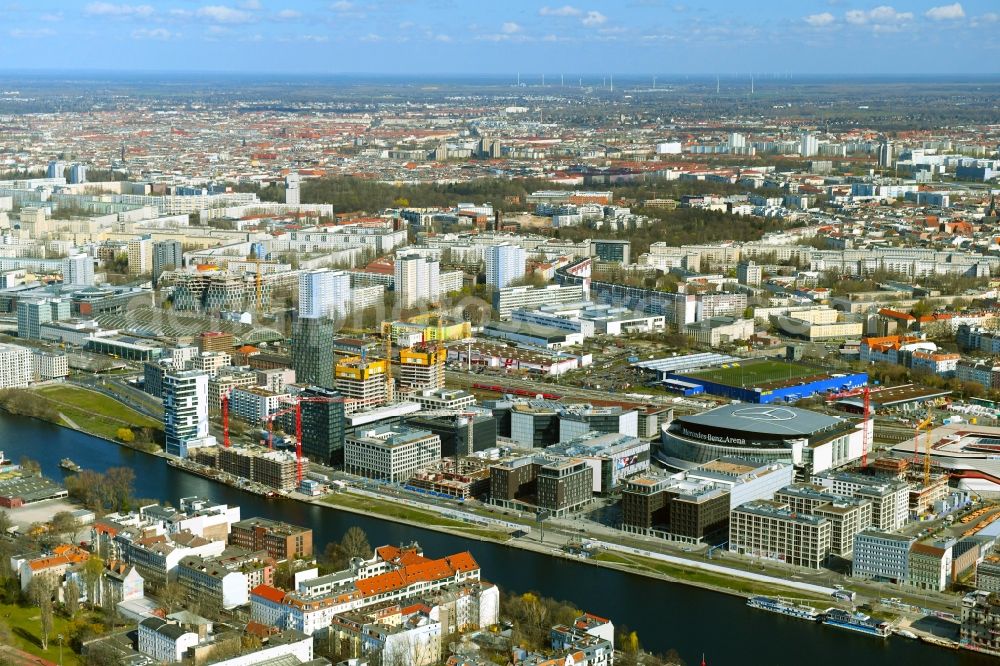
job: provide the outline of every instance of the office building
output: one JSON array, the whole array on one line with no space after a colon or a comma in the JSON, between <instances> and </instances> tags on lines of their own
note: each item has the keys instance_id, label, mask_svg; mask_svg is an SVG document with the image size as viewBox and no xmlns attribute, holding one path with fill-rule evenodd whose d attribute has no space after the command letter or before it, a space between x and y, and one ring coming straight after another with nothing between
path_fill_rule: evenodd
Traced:
<instances>
[{"instance_id":1,"label":"office building","mask_svg":"<svg viewBox=\"0 0 1000 666\"><path fill-rule=\"evenodd\" d=\"M289 398L287 393L277 393L258 386L241 388L234 388L229 395L229 405L230 413L252 425L260 425L267 421L269 417L284 406L283 402Z\"/></svg>"},{"instance_id":2,"label":"office building","mask_svg":"<svg viewBox=\"0 0 1000 666\"><path fill-rule=\"evenodd\" d=\"M910 551L916 539L912 537L885 532L877 529L869 529L856 534L853 553L852 577L894 583L904 583L908 580Z\"/></svg>"},{"instance_id":3,"label":"office building","mask_svg":"<svg viewBox=\"0 0 1000 666\"><path fill-rule=\"evenodd\" d=\"M870 500L839 495L828 492L826 488L812 484L792 484L775 493L774 500L788 505L793 511L827 518L831 524L831 554L847 558L852 556L855 536L863 530L870 528L872 517L872 504Z\"/></svg>"},{"instance_id":4,"label":"office building","mask_svg":"<svg viewBox=\"0 0 1000 666\"><path fill-rule=\"evenodd\" d=\"M476 402L475 395L463 389L451 389L442 388L438 389L427 389L410 393L406 396L407 400L417 402L423 410L462 410L467 407L474 406Z\"/></svg>"},{"instance_id":5,"label":"office building","mask_svg":"<svg viewBox=\"0 0 1000 666\"><path fill-rule=\"evenodd\" d=\"M164 272L178 269L183 267L183 252L181 242L176 240L164 240L153 243L152 256L152 278L154 286Z\"/></svg>"},{"instance_id":6,"label":"office building","mask_svg":"<svg viewBox=\"0 0 1000 666\"><path fill-rule=\"evenodd\" d=\"M906 482L894 479L874 477L848 472L828 472L821 474L813 474L810 482L824 487L836 494L871 500L872 506L872 529L890 532L903 528L908 520L910 489Z\"/></svg>"},{"instance_id":7,"label":"office building","mask_svg":"<svg viewBox=\"0 0 1000 666\"><path fill-rule=\"evenodd\" d=\"M544 455L554 458L571 458L585 461L593 470L593 483L592 492L599 494L609 494L620 488L627 478L647 472L650 466L650 442L617 431L607 432L590 431L577 436L567 438L545 448Z\"/></svg>"},{"instance_id":8,"label":"office building","mask_svg":"<svg viewBox=\"0 0 1000 666\"><path fill-rule=\"evenodd\" d=\"M699 544L704 539L728 534L730 511L730 494L726 488L713 483L697 480L650 476L640 476L626 481L622 494L622 531Z\"/></svg>"},{"instance_id":9,"label":"office building","mask_svg":"<svg viewBox=\"0 0 1000 666\"><path fill-rule=\"evenodd\" d=\"M541 465L537 473L537 507L551 516L562 516L581 508L591 502L593 498L594 470L585 460L573 458L555 460Z\"/></svg>"},{"instance_id":10,"label":"office building","mask_svg":"<svg viewBox=\"0 0 1000 666\"><path fill-rule=\"evenodd\" d=\"M220 331L207 331L200 334L197 339L197 348L200 353L213 352L222 352L228 354L233 351L235 344L235 340L233 334ZM197 355L191 355L192 360Z\"/></svg>"},{"instance_id":11,"label":"office building","mask_svg":"<svg viewBox=\"0 0 1000 666\"><path fill-rule=\"evenodd\" d=\"M347 473L386 481L390 483L404 483L419 469L441 459L441 438L428 431L397 426L391 427L383 426L346 438L344 450L344 469Z\"/></svg>"},{"instance_id":12,"label":"office building","mask_svg":"<svg viewBox=\"0 0 1000 666\"><path fill-rule=\"evenodd\" d=\"M796 566L820 570L830 553L832 528L830 522L823 517L797 513L780 501L758 500L736 507L730 514L729 550L740 554L775 560Z\"/></svg>"},{"instance_id":13,"label":"office building","mask_svg":"<svg viewBox=\"0 0 1000 666\"><path fill-rule=\"evenodd\" d=\"M422 303L427 304L438 303L440 294L440 264L436 260L416 254L406 254L396 258L394 266L394 289L396 293L396 306L403 308L412 308Z\"/></svg>"},{"instance_id":14,"label":"office building","mask_svg":"<svg viewBox=\"0 0 1000 666\"><path fill-rule=\"evenodd\" d=\"M94 260L89 256L82 253L74 253L63 259L62 263L63 285L70 287L89 287L94 285Z\"/></svg>"},{"instance_id":15,"label":"office building","mask_svg":"<svg viewBox=\"0 0 1000 666\"><path fill-rule=\"evenodd\" d=\"M343 453L345 438L345 413L343 397L337 392L318 386L308 386L299 394L302 423L302 452L311 460L321 464L338 466L343 464Z\"/></svg>"},{"instance_id":16,"label":"office building","mask_svg":"<svg viewBox=\"0 0 1000 666\"><path fill-rule=\"evenodd\" d=\"M296 172L291 172L286 175L285 182L285 205L300 205L301 200L300 185L300 175Z\"/></svg>"},{"instance_id":17,"label":"office building","mask_svg":"<svg viewBox=\"0 0 1000 666\"><path fill-rule=\"evenodd\" d=\"M208 388L209 374L195 370L183 370L164 374L163 389L165 449L168 454L187 458L190 449L198 447L215 445L215 439L209 433L208 402Z\"/></svg>"},{"instance_id":18,"label":"office building","mask_svg":"<svg viewBox=\"0 0 1000 666\"><path fill-rule=\"evenodd\" d=\"M601 433L616 433L633 438L638 437L638 411L634 409L626 409L618 405L606 406L596 406L586 403L567 405L559 411L559 442L568 441L595 431Z\"/></svg>"},{"instance_id":19,"label":"office building","mask_svg":"<svg viewBox=\"0 0 1000 666\"><path fill-rule=\"evenodd\" d=\"M431 432L439 437L441 442L441 453L443 457L467 456L479 451L483 451L497 446L496 419L486 410L473 407L458 411L438 411L430 413L420 412L406 418L405 423L410 427Z\"/></svg>"},{"instance_id":20,"label":"office building","mask_svg":"<svg viewBox=\"0 0 1000 666\"><path fill-rule=\"evenodd\" d=\"M292 365L298 382L331 389L335 386L334 377L334 352L333 348L334 332L333 322L325 318L309 318L299 317L294 324L292 347Z\"/></svg>"},{"instance_id":21,"label":"office building","mask_svg":"<svg viewBox=\"0 0 1000 666\"><path fill-rule=\"evenodd\" d=\"M399 365L398 388L401 393L430 390L443 389L445 384L444 365L447 349L442 345L423 345L401 350L399 354Z\"/></svg>"},{"instance_id":22,"label":"office building","mask_svg":"<svg viewBox=\"0 0 1000 666\"><path fill-rule=\"evenodd\" d=\"M349 275L343 271L335 271L327 269L320 269L299 273L299 316L303 318L318 318L325 317L333 320L342 321L350 311L352 293Z\"/></svg>"},{"instance_id":23,"label":"office building","mask_svg":"<svg viewBox=\"0 0 1000 666\"><path fill-rule=\"evenodd\" d=\"M229 543L253 552L266 551L269 556L277 560L284 560L292 558L311 558L313 553L313 535L310 529L264 518L252 518L232 523L229 537Z\"/></svg>"},{"instance_id":24,"label":"office building","mask_svg":"<svg viewBox=\"0 0 1000 666\"><path fill-rule=\"evenodd\" d=\"M50 299L19 300L17 304L17 315L18 337L25 339L41 339L41 325L51 322L64 321L71 318L71 305L69 299L52 298Z\"/></svg>"},{"instance_id":25,"label":"office building","mask_svg":"<svg viewBox=\"0 0 1000 666\"><path fill-rule=\"evenodd\" d=\"M13 345L0 343L0 389L25 388L33 381L32 349Z\"/></svg>"},{"instance_id":26,"label":"office building","mask_svg":"<svg viewBox=\"0 0 1000 666\"><path fill-rule=\"evenodd\" d=\"M515 245L504 244L487 247L485 253L486 283L496 289L508 287L513 281L521 279L525 275L527 254L524 249Z\"/></svg>"},{"instance_id":27,"label":"office building","mask_svg":"<svg viewBox=\"0 0 1000 666\"><path fill-rule=\"evenodd\" d=\"M388 400L386 374L387 361L383 359L370 360L360 357L344 357L336 363L335 372L336 388L345 399L345 411L350 412L366 410L385 404Z\"/></svg>"},{"instance_id":28,"label":"office building","mask_svg":"<svg viewBox=\"0 0 1000 666\"><path fill-rule=\"evenodd\" d=\"M576 303L587 299L586 288L582 285L548 285L544 287L532 287L528 286L508 287L494 291L493 296L493 306L501 318L509 318L514 310L521 309L535 309L544 305Z\"/></svg>"}]
</instances>

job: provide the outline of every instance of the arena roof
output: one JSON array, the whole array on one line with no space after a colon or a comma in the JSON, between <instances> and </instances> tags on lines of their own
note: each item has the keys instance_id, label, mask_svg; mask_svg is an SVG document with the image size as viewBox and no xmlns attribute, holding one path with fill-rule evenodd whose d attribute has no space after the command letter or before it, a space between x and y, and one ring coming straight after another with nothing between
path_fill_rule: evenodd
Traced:
<instances>
[{"instance_id":1,"label":"arena roof","mask_svg":"<svg viewBox=\"0 0 1000 666\"><path fill-rule=\"evenodd\" d=\"M635 367L662 373L681 372L701 368L710 367L743 360L737 357L715 353L707 352L642 361L631 364Z\"/></svg>"},{"instance_id":2,"label":"arena roof","mask_svg":"<svg viewBox=\"0 0 1000 666\"><path fill-rule=\"evenodd\" d=\"M780 436L797 436L804 437L843 424L843 419L792 407L739 403L724 406L699 414L680 417L676 421L687 424Z\"/></svg>"}]
</instances>

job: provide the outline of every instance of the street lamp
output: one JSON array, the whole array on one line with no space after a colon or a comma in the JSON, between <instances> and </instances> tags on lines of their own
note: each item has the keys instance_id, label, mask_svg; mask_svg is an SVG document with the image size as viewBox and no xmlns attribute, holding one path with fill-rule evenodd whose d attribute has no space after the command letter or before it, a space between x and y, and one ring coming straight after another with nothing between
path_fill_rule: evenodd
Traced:
<instances>
[{"instance_id":1,"label":"street lamp","mask_svg":"<svg viewBox=\"0 0 1000 666\"><path fill-rule=\"evenodd\" d=\"M61 633L57 635L57 639L59 644L59 662L60 666L62 666L63 662L63 649L62 651L63 643L63 636Z\"/></svg>"}]
</instances>

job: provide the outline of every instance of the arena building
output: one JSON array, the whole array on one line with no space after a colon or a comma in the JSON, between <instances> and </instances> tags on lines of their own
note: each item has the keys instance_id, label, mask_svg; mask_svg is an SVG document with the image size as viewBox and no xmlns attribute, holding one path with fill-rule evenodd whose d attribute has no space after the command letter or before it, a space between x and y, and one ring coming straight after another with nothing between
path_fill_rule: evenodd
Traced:
<instances>
[{"instance_id":1,"label":"arena building","mask_svg":"<svg viewBox=\"0 0 1000 666\"><path fill-rule=\"evenodd\" d=\"M672 469L687 470L721 457L733 456L771 462L788 462L808 473L814 473L837 468L862 457L865 433L862 421L850 420L792 407L738 403L723 406L700 414L679 417L662 428L660 449L655 457ZM868 429L869 447L872 430Z\"/></svg>"}]
</instances>

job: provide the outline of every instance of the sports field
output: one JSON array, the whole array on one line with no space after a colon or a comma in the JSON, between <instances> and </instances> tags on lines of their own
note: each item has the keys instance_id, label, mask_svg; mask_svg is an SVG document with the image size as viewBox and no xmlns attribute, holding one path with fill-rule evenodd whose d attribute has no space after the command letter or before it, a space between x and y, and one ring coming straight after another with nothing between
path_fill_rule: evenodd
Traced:
<instances>
[{"instance_id":1,"label":"sports field","mask_svg":"<svg viewBox=\"0 0 1000 666\"><path fill-rule=\"evenodd\" d=\"M795 379L806 377L813 377L823 374L818 368L788 362L769 360L728 363L726 365L685 374L688 376L728 386L743 387L756 387L771 384L783 384Z\"/></svg>"}]
</instances>

